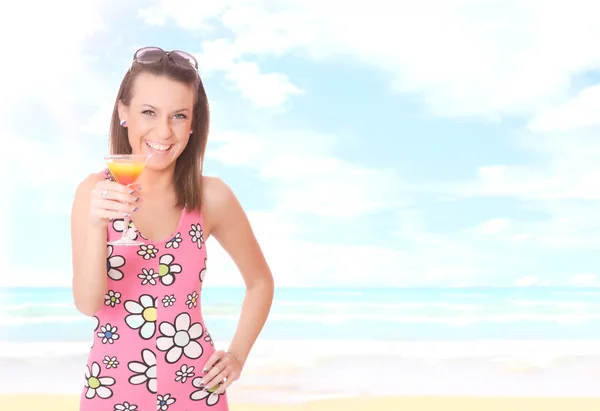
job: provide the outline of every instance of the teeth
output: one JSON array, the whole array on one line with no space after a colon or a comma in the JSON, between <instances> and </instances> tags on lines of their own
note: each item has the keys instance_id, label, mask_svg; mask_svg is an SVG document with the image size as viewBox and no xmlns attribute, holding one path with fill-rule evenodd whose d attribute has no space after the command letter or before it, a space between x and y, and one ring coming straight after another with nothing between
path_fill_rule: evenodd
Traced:
<instances>
[{"instance_id":1,"label":"teeth","mask_svg":"<svg viewBox=\"0 0 600 411\"><path fill-rule=\"evenodd\" d=\"M165 151L167 150L172 146L170 145L163 145L156 143L147 141L146 144L150 147L155 150L161 151Z\"/></svg>"}]
</instances>

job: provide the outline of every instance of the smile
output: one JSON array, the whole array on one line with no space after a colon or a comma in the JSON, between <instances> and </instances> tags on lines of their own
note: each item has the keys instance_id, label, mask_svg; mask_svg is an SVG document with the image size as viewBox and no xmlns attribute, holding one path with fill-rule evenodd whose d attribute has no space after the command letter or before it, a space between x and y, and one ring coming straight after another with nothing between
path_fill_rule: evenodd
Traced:
<instances>
[{"instance_id":1,"label":"smile","mask_svg":"<svg viewBox=\"0 0 600 411\"><path fill-rule=\"evenodd\" d=\"M148 148L153 152L159 154L164 154L168 152L173 146L174 145L167 145L154 142L145 140L145 143Z\"/></svg>"}]
</instances>

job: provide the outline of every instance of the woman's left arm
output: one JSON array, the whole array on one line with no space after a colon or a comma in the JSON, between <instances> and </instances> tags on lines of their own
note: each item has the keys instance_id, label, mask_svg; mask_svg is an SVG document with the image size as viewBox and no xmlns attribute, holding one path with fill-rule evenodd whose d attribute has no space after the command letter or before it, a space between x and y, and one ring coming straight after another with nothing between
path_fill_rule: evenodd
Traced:
<instances>
[{"instance_id":1,"label":"woman's left arm","mask_svg":"<svg viewBox=\"0 0 600 411\"><path fill-rule=\"evenodd\" d=\"M239 323L227 353L221 350L215 352L207 362L203 371L207 373L202 381L206 387L212 387L226 378L226 382L218 389L217 393L223 393L231 383L239 378L246 360L267 319L272 304L274 292L274 282L272 274L252 229L245 212L230 187L217 177L204 177L206 203L203 206L210 218L210 233L230 256L242 275L246 288Z\"/></svg>"}]
</instances>

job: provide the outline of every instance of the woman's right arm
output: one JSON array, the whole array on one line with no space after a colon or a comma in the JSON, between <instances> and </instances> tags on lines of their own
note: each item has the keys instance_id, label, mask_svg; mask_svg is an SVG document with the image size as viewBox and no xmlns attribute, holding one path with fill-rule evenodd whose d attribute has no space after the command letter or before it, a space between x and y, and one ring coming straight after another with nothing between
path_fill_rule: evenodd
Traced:
<instances>
[{"instance_id":1,"label":"woman's right arm","mask_svg":"<svg viewBox=\"0 0 600 411\"><path fill-rule=\"evenodd\" d=\"M131 212L134 206L124 204L125 202L134 203L135 195L130 194L130 189L115 182L106 181L102 174L92 174L78 185L73 203L71 219L72 261L73 274L72 287L75 306L79 311L88 316L94 316L102 305L107 286L106 260L107 256L107 227L110 218L122 218L126 212ZM108 196L102 198L101 194L104 189L108 190Z\"/></svg>"}]
</instances>

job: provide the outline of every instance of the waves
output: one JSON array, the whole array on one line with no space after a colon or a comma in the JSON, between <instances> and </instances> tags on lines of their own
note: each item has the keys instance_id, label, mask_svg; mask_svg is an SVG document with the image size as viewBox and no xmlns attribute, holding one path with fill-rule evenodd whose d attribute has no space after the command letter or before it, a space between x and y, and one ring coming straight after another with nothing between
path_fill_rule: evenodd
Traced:
<instances>
[{"instance_id":1,"label":"waves","mask_svg":"<svg viewBox=\"0 0 600 411\"><path fill-rule=\"evenodd\" d=\"M507 337L529 339L600 338L600 291L585 289L522 289L515 289L324 289L289 289L277 290L271 314L264 333L270 339L290 339L305 338L322 340L344 338L359 340L383 340L387 341L495 338ZM78 312L72 303L70 289L21 289L0 291L0 340L50 340L66 335L75 340L85 340L90 334L91 320ZM204 289L202 307L204 317L212 333L226 338L234 333L239 317L244 290L218 289Z\"/></svg>"}]
</instances>

